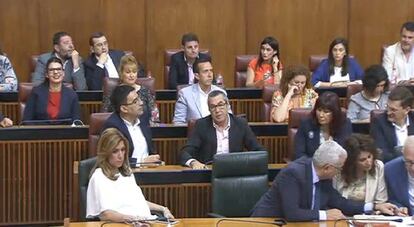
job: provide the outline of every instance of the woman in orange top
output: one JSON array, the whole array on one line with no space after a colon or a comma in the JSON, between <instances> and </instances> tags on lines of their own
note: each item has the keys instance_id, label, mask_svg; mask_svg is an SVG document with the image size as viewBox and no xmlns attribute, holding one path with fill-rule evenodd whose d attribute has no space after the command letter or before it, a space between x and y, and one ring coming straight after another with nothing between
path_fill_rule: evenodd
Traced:
<instances>
[{"instance_id":1,"label":"woman in orange top","mask_svg":"<svg viewBox=\"0 0 414 227\"><path fill-rule=\"evenodd\" d=\"M265 38L261 43L259 57L254 59L249 63L247 71L246 87L253 87L262 88L266 84L279 84L282 73L282 65L280 61L279 42L274 38L269 36Z\"/></svg>"},{"instance_id":2,"label":"woman in orange top","mask_svg":"<svg viewBox=\"0 0 414 227\"><path fill-rule=\"evenodd\" d=\"M280 90L275 91L273 95L272 102L271 117L271 121L276 122L283 122L288 120L289 114L289 110L293 108L312 108L314 105L318 95L311 87L310 80L310 73L309 69L304 66L299 65L297 66L291 66L287 67L283 74L280 84Z\"/></svg>"}]
</instances>

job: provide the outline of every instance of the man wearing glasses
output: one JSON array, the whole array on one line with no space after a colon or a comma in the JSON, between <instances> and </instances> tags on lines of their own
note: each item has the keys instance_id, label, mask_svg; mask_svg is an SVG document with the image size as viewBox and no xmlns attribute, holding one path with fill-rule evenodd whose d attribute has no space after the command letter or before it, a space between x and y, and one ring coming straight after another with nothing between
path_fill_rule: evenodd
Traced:
<instances>
[{"instance_id":1,"label":"man wearing glasses","mask_svg":"<svg viewBox=\"0 0 414 227\"><path fill-rule=\"evenodd\" d=\"M110 98L114 111L104 124L102 132L103 131L108 128L116 128L129 140L129 155L131 162L144 163L152 163L160 161L160 156L154 152L152 144L152 136L150 127L148 121L140 121L139 117L143 114L143 103L138 94L133 87L126 85L121 85L114 89Z\"/></svg>"},{"instance_id":2,"label":"man wearing glasses","mask_svg":"<svg viewBox=\"0 0 414 227\"><path fill-rule=\"evenodd\" d=\"M405 140L404 146L402 150L403 156L395 159L389 162L385 165L384 174L387 188L388 192L388 201L395 204L399 207L398 212L402 215L408 215L412 216L414 209L414 136L410 136Z\"/></svg>"},{"instance_id":3,"label":"man wearing glasses","mask_svg":"<svg viewBox=\"0 0 414 227\"><path fill-rule=\"evenodd\" d=\"M212 84L214 75L213 74L213 69L210 58L203 58L199 57L196 61L193 68L195 75L195 77L198 81L198 83L193 84L178 91L174 114L173 123L176 124L185 124L191 120L195 120L210 115L210 113L207 104L207 97L210 92L217 90L219 90L225 93L225 91L219 87Z\"/></svg>"},{"instance_id":4,"label":"man wearing glasses","mask_svg":"<svg viewBox=\"0 0 414 227\"><path fill-rule=\"evenodd\" d=\"M215 154L219 154L233 152L242 152L245 147L247 151L252 151L265 150L258 142L254 134L244 119L236 117L229 113L229 101L225 93L220 90L216 90L209 93L207 102L210 115L196 121L193 131L187 143L181 150L181 164L196 169L200 169L205 168L205 164L211 162Z\"/></svg>"},{"instance_id":5,"label":"man wearing glasses","mask_svg":"<svg viewBox=\"0 0 414 227\"><path fill-rule=\"evenodd\" d=\"M391 91L388 98L386 114L384 113L373 119L371 123L370 132L375 141L376 147L382 150L383 163L387 162L401 155L401 149L408 135L414 135L414 115L411 111L414 99L413 95L409 89L402 86L398 86Z\"/></svg>"},{"instance_id":6,"label":"man wearing glasses","mask_svg":"<svg viewBox=\"0 0 414 227\"><path fill-rule=\"evenodd\" d=\"M347 158L347 153L339 144L334 141L326 141L319 146L312 158L304 157L298 159L292 162L278 174L272 184L271 188L262 196L253 209L252 217L277 217L284 218L290 221L332 220L334 220L346 218L344 214L351 215L377 211L390 215L394 215L394 211L398 207L389 203L370 203L358 202L346 199L339 194L333 187L332 182L332 178L340 172Z\"/></svg>"},{"instance_id":7,"label":"man wearing glasses","mask_svg":"<svg viewBox=\"0 0 414 227\"><path fill-rule=\"evenodd\" d=\"M72 83L75 90L86 90L87 88L82 61L82 59L79 54L75 47L71 37L68 33L64 32L56 32L53 37L53 52L45 53L39 56L36 66L35 72L32 75L32 82L36 85L41 84L45 79L46 72L45 71L47 61L52 57L57 57L62 61L63 65L64 72L64 76L63 83Z\"/></svg>"}]
</instances>

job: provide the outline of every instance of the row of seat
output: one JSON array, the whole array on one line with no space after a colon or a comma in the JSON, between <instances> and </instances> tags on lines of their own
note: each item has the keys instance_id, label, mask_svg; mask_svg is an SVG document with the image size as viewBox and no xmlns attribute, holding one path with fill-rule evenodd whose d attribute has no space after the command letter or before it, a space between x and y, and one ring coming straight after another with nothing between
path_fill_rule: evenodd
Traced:
<instances>
[{"instance_id":1,"label":"row of seat","mask_svg":"<svg viewBox=\"0 0 414 227\"><path fill-rule=\"evenodd\" d=\"M234 87L245 87L247 74L247 69L249 62L258 55L237 55L235 59L234 82ZM182 50L180 49L166 49L164 53L164 88L168 87L169 72L171 60L172 55ZM317 69L320 64L322 60L327 58L326 54L321 55L311 55L309 58L309 64L308 66L311 72L313 72ZM38 55L33 55L30 61L30 68L31 72L34 72L38 59ZM389 45L384 45L381 49L381 63L383 54L385 49ZM201 49L200 52L206 54L210 55L209 50L205 49ZM127 54L131 55L134 53L131 51L123 51ZM351 54L350 57L354 57Z\"/></svg>"}]
</instances>

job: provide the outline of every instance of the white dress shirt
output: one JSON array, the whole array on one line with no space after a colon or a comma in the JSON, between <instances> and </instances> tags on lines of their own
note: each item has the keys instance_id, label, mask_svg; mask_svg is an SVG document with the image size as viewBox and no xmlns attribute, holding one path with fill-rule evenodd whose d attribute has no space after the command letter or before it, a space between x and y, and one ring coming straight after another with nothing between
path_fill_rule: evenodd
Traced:
<instances>
[{"instance_id":1,"label":"white dress shirt","mask_svg":"<svg viewBox=\"0 0 414 227\"><path fill-rule=\"evenodd\" d=\"M148 157L148 146L145 138L139 125L140 123L139 119L136 120L135 124L131 124L131 123L124 119L123 120L124 122L127 127L128 131L129 132L134 146L134 150L132 156L130 157L135 158L136 158L137 162L142 162L144 158Z\"/></svg>"}]
</instances>

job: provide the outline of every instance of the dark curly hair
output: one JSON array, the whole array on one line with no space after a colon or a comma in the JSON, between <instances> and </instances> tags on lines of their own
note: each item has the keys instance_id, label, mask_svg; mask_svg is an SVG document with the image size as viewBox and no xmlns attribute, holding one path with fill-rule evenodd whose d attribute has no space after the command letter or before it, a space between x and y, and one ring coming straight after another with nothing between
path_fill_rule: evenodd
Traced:
<instances>
[{"instance_id":1,"label":"dark curly hair","mask_svg":"<svg viewBox=\"0 0 414 227\"><path fill-rule=\"evenodd\" d=\"M347 139L344 144L344 148L347 152L348 156L344 164L342 172L342 177L347 185L348 185L357 180L358 180L357 175L357 164L359 156L362 152L368 152L372 155L373 159L373 164L372 168L367 172L371 175L375 175L375 162L378 158L378 152L376 147L374 141L371 136L363 134L354 133Z\"/></svg>"}]
</instances>

